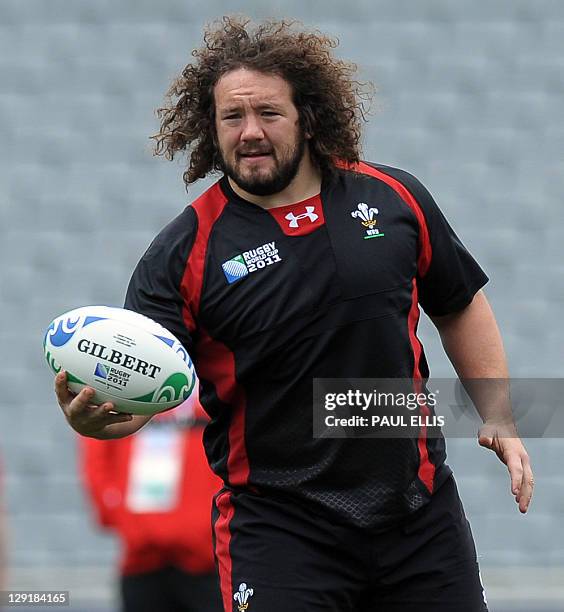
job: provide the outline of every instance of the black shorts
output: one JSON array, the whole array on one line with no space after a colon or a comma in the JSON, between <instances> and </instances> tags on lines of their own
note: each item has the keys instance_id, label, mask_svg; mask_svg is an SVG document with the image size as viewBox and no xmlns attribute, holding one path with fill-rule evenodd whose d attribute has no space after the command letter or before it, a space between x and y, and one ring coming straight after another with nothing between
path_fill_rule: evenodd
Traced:
<instances>
[{"instance_id":1,"label":"black shorts","mask_svg":"<svg viewBox=\"0 0 564 612\"><path fill-rule=\"evenodd\" d=\"M225 612L446 612L487 612L472 535L459 498L454 480L451 476L435 493L427 505L413 514L404 524L376 534L351 526L340 524L311 513L303 506L258 495L222 490L214 500L214 544Z\"/></svg>"}]
</instances>

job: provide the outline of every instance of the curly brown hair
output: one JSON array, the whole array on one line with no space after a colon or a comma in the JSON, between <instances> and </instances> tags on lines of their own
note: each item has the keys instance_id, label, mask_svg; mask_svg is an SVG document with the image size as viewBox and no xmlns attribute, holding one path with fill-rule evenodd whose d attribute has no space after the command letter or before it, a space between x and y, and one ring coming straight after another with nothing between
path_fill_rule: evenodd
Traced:
<instances>
[{"instance_id":1,"label":"curly brown hair","mask_svg":"<svg viewBox=\"0 0 564 612\"><path fill-rule=\"evenodd\" d=\"M265 21L251 28L249 18L226 16L205 29L204 46L191 52L196 61L188 64L173 82L167 94L166 105L156 111L161 123L159 133L152 137L155 141L154 153L172 160L177 152L190 151L189 165L183 175L185 187L215 170L221 170L221 157L218 152L215 125L214 86L225 73L238 68L246 68L283 77L291 86L302 129L314 136L309 142L312 160L324 174L332 173L335 158L350 163L358 162L360 155L361 120L366 120L366 102L370 97L367 84L353 79L357 65L334 58L330 52L339 42L319 32L307 32L296 29L297 21Z\"/></svg>"}]
</instances>

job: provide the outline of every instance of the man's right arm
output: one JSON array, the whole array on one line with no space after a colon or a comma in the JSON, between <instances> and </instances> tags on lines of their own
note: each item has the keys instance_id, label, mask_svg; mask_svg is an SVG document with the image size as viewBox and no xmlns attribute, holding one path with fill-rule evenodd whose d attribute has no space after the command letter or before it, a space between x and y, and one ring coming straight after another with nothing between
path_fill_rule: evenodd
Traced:
<instances>
[{"instance_id":1,"label":"man's right arm","mask_svg":"<svg viewBox=\"0 0 564 612\"><path fill-rule=\"evenodd\" d=\"M60 371L55 378L55 390L58 402L70 426L78 433L84 436L100 439L111 439L124 437L136 432L150 420L151 416L134 415L116 412L112 403L107 402L100 405L95 405L91 402L95 390L90 387L85 387L76 395L71 392L67 385L66 372Z\"/></svg>"}]
</instances>

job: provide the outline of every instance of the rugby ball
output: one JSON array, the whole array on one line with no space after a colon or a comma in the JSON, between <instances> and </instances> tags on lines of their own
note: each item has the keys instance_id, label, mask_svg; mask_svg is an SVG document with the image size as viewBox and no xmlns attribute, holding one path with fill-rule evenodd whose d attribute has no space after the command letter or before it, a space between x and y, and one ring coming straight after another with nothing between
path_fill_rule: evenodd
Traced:
<instances>
[{"instance_id":1,"label":"rugby ball","mask_svg":"<svg viewBox=\"0 0 564 612\"><path fill-rule=\"evenodd\" d=\"M135 414L150 415L175 407L190 397L195 385L196 377L193 365L187 351L173 334L151 319L129 310L104 306L87 306L70 311L54 319L46 330L43 344L45 357L50 368L57 374L62 368L66 371L69 388L77 394L86 385L96 390L92 403L100 404L111 400L117 411Z\"/></svg>"}]
</instances>

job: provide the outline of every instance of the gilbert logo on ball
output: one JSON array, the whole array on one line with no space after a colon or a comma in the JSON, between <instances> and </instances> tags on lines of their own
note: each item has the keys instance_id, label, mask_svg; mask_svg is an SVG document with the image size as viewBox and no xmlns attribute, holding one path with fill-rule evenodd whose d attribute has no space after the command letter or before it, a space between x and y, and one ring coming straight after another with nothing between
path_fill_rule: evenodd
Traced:
<instances>
[{"instance_id":1,"label":"gilbert logo on ball","mask_svg":"<svg viewBox=\"0 0 564 612\"><path fill-rule=\"evenodd\" d=\"M103 306L89 306L70 311L54 319L47 329L43 343L46 360L51 369L56 373L65 368L69 388L77 393L85 386L91 386L96 392L93 401L96 405L110 400L119 411L148 415L163 411L178 405L190 397L195 385L196 377L192 362L186 350L174 335L153 320L128 310Z\"/></svg>"}]
</instances>

